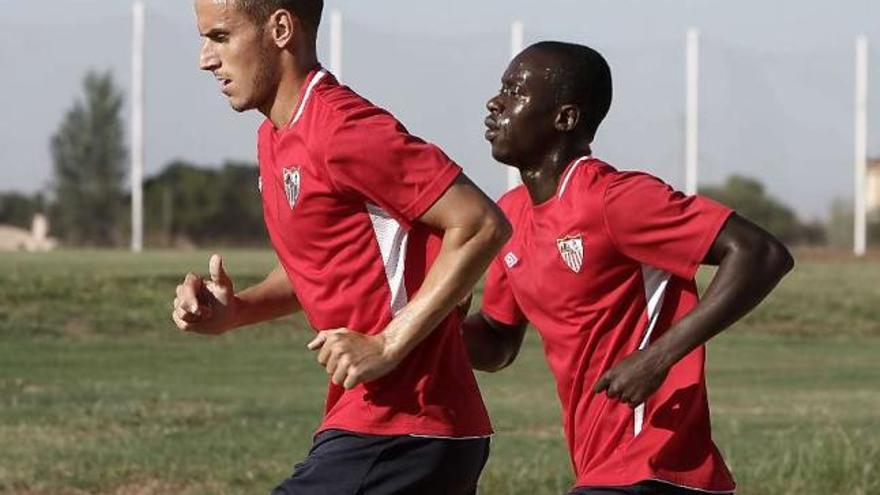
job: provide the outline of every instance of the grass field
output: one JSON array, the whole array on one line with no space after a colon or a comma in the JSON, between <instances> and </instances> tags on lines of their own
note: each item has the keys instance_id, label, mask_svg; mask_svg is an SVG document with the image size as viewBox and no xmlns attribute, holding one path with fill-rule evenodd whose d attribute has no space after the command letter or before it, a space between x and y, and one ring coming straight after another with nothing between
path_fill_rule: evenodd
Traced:
<instances>
[{"instance_id":1,"label":"grass field","mask_svg":"<svg viewBox=\"0 0 880 495\"><path fill-rule=\"evenodd\" d=\"M173 331L168 315L173 288L186 270L206 268L207 253L152 253L136 257L121 252L75 252L42 255L0 253L0 494L266 494L305 453L321 412L326 376L304 347L310 332L301 319L291 319L213 339ZM709 346L709 379L715 437L739 480L741 494L880 494L880 263L807 256L763 308ZM563 446L556 395L537 340L532 334L517 363L503 374L479 376L496 429L492 456L482 479L480 494L562 494L571 482L570 466ZM253 282L274 263L270 252L228 252L227 267L240 286Z\"/></svg>"}]
</instances>

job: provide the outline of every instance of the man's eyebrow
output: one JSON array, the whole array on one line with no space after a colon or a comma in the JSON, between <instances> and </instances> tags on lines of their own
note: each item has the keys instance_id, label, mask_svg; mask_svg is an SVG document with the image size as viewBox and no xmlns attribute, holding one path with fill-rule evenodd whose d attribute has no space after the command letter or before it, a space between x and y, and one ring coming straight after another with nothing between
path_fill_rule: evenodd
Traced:
<instances>
[{"instance_id":1,"label":"man's eyebrow","mask_svg":"<svg viewBox=\"0 0 880 495\"><path fill-rule=\"evenodd\" d=\"M512 85L521 84L525 81L526 77L522 73L518 72L507 76L502 79L502 83Z\"/></svg>"},{"instance_id":2,"label":"man's eyebrow","mask_svg":"<svg viewBox=\"0 0 880 495\"><path fill-rule=\"evenodd\" d=\"M223 34L228 34L228 29L221 27L215 27L205 32L201 33L201 37L208 37L208 38Z\"/></svg>"}]
</instances>

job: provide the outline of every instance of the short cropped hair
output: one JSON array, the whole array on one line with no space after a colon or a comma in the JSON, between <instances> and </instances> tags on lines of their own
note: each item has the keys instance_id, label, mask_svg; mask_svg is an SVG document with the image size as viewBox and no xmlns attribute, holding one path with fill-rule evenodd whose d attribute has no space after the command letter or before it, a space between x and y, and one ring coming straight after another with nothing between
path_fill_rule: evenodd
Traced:
<instances>
[{"instance_id":1,"label":"short cropped hair","mask_svg":"<svg viewBox=\"0 0 880 495\"><path fill-rule=\"evenodd\" d=\"M251 20L260 25L266 22L271 14L280 9L287 10L299 18L306 30L316 37L321 18L324 4L323 0L234 0L237 8L248 16Z\"/></svg>"},{"instance_id":2,"label":"short cropped hair","mask_svg":"<svg viewBox=\"0 0 880 495\"><path fill-rule=\"evenodd\" d=\"M551 56L555 64L552 68L550 81L554 88L557 104L576 104L581 110L585 130L592 139L610 109L613 91L612 79L610 66L602 55L592 48L582 45L553 41L545 41L534 44L529 48L539 50Z\"/></svg>"}]
</instances>

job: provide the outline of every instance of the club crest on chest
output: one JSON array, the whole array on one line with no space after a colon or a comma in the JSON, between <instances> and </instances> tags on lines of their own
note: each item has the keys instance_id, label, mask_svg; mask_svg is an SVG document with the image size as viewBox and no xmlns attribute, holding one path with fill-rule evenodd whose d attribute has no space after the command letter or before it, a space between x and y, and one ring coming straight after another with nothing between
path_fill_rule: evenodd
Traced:
<instances>
[{"instance_id":1,"label":"club crest on chest","mask_svg":"<svg viewBox=\"0 0 880 495\"><path fill-rule=\"evenodd\" d=\"M583 265L583 242L581 234L574 236L568 236L563 238L557 239L557 247L560 255L565 264L575 273L580 273Z\"/></svg>"},{"instance_id":2,"label":"club crest on chest","mask_svg":"<svg viewBox=\"0 0 880 495\"><path fill-rule=\"evenodd\" d=\"M300 195L301 183L301 175L299 167L291 167L282 169L282 180L285 192L290 208L293 209Z\"/></svg>"},{"instance_id":3,"label":"club crest on chest","mask_svg":"<svg viewBox=\"0 0 880 495\"><path fill-rule=\"evenodd\" d=\"M504 257L504 261L508 269L511 269L519 263L519 259L514 252L510 251Z\"/></svg>"}]
</instances>

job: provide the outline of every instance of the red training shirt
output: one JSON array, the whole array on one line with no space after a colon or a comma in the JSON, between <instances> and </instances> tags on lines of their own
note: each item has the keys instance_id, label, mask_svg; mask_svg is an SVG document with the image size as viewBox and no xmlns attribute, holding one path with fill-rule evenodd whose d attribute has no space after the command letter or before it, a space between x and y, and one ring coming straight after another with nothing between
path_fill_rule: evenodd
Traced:
<instances>
[{"instance_id":1,"label":"red training shirt","mask_svg":"<svg viewBox=\"0 0 880 495\"><path fill-rule=\"evenodd\" d=\"M547 360L556 380L566 436L578 486L623 486L654 479L689 488L713 492L732 492L736 485L712 439L704 373L705 348L699 347L673 366L659 390L637 409L591 392L601 375L630 354L650 344L697 305L698 296L693 276L732 211L704 197L682 195L648 174L620 172L600 161L586 156L571 163L563 173L557 193L543 204L533 205L523 185L511 191L498 202L514 227L514 234L490 267L484 292L483 313L507 325L531 321L541 335Z\"/></svg>"},{"instance_id":2,"label":"red training shirt","mask_svg":"<svg viewBox=\"0 0 880 495\"><path fill-rule=\"evenodd\" d=\"M312 327L318 331L343 327L369 335L379 334L419 288L441 247L442 234L417 221L447 190L462 170L439 149L413 136L389 114L342 86L325 70L311 72L302 89L291 123L279 130L268 119L259 130L258 148L264 216L270 239ZM459 331L459 316L451 314L391 374L348 390L329 383L324 419L318 431L332 428L369 434L459 437L486 436L492 431Z\"/></svg>"}]
</instances>

